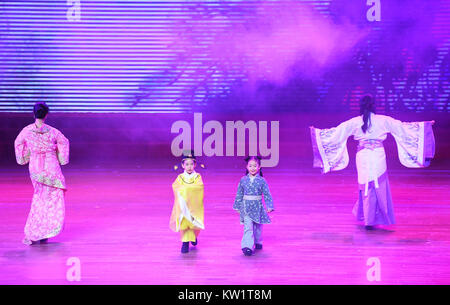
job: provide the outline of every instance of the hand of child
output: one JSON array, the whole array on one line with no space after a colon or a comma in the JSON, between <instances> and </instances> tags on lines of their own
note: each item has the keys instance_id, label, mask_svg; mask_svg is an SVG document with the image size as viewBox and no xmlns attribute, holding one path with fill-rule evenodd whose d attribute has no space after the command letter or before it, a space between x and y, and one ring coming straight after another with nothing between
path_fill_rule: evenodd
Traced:
<instances>
[{"instance_id":1,"label":"hand of child","mask_svg":"<svg viewBox=\"0 0 450 305\"><path fill-rule=\"evenodd\" d=\"M430 124L434 125L435 121L433 120L429 122L432 123Z\"/></svg>"},{"instance_id":2,"label":"hand of child","mask_svg":"<svg viewBox=\"0 0 450 305\"><path fill-rule=\"evenodd\" d=\"M268 208L268 213L270 213L274 211L274 209L270 208Z\"/></svg>"}]
</instances>

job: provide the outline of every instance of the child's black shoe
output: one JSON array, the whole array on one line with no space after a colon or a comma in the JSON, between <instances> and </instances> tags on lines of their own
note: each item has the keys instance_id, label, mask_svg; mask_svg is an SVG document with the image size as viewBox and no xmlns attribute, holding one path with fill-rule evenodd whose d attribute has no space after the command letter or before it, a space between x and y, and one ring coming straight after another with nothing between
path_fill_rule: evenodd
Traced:
<instances>
[{"instance_id":1,"label":"child's black shoe","mask_svg":"<svg viewBox=\"0 0 450 305\"><path fill-rule=\"evenodd\" d=\"M252 250L248 248L243 248L242 251L243 252L245 256L251 256L252 254Z\"/></svg>"},{"instance_id":2,"label":"child's black shoe","mask_svg":"<svg viewBox=\"0 0 450 305\"><path fill-rule=\"evenodd\" d=\"M263 246L262 244L255 244L255 249L260 250L264 247Z\"/></svg>"},{"instance_id":3,"label":"child's black shoe","mask_svg":"<svg viewBox=\"0 0 450 305\"><path fill-rule=\"evenodd\" d=\"M48 243L48 239L42 239L41 241L40 239L40 244L47 244Z\"/></svg>"},{"instance_id":4,"label":"child's black shoe","mask_svg":"<svg viewBox=\"0 0 450 305\"><path fill-rule=\"evenodd\" d=\"M194 246L196 246L198 242L198 241L197 237L196 240L193 242L190 243Z\"/></svg>"},{"instance_id":5,"label":"child's black shoe","mask_svg":"<svg viewBox=\"0 0 450 305\"><path fill-rule=\"evenodd\" d=\"M188 253L189 251L189 242L183 242L182 244L181 253Z\"/></svg>"},{"instance_id":6,"label":"child's black shoe","mask_svg":"<svg viewBox=\"0 0 450 305\"><path fill-rule=\"evenodd\" d=\"M375 227L373 226L367 225L369 226L365 226L365 229L368 230L375 230Z\"/></svg>"}]
</instances>

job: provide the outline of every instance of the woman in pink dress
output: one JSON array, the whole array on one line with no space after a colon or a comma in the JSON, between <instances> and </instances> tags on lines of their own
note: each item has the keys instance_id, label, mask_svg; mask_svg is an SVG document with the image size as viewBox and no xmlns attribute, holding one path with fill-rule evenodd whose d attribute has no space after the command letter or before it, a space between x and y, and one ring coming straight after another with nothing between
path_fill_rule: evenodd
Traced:
<instances>
[{"instance_id":1,"label":"woman in pink dress","mask_svg":"<svg viewBox=\"0 0 450 305\"><path fill-rule=\"evenodd\" d=\"M21 165L29 164L29 171L34 190L31 208L24 230L25 234L24 243L29 245L39 242L44 244L48 239L57 235L63 230L65 212L64 199L64 194L66 190L65 178L62 174L60 166L68 163L69 159L69 141L60 131L44 123L49 111L48 106L44 103L36 103L34 107L35 122L25 127L20 133L15 141L15 151L17 163Z\"/></svg>"}]
</instances>

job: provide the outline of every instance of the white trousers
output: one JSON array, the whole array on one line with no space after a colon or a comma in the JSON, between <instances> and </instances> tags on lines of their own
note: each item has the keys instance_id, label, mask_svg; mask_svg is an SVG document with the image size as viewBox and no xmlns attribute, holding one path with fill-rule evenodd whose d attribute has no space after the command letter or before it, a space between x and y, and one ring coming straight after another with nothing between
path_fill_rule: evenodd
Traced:
<instances>
[{"instance_id":1,"label":"white trousers","mask_svg":"<svg viewBox=\"0 0 450 305\"><path fill-rule=\"evenodd\" d=\"M262 224L255 223L250 217L246 216L244 216L244 232L241 244L241 248L248 248L253 250L255 243L258 244L262 244Z\"/></svg>"}]
</instances>

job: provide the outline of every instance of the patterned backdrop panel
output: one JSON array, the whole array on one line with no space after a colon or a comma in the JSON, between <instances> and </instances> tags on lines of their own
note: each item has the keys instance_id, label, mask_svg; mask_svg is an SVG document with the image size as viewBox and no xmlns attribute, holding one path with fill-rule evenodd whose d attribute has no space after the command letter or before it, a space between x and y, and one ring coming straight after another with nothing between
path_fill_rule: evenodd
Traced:
<instances>
[{"instance_id":1,"label":"patterned backdrop panel","mask_svg":"<svg viewBox=\"0 0 450 305\"><path fill-rule=\"evenodd\" d=\"M54 112L128 112L173 113L191 112L198 109L256 109L306 111L344 111L357 109L360 96L367 91L375 95L381 112L412 111L450 112L449 95L450 1L355 0L315 1L247 1L243 0L209 1L79 0L17 1L1 0L0 8L0 112L28 112L36 101L46 101Z\"/></svg>"}]
</instances>

